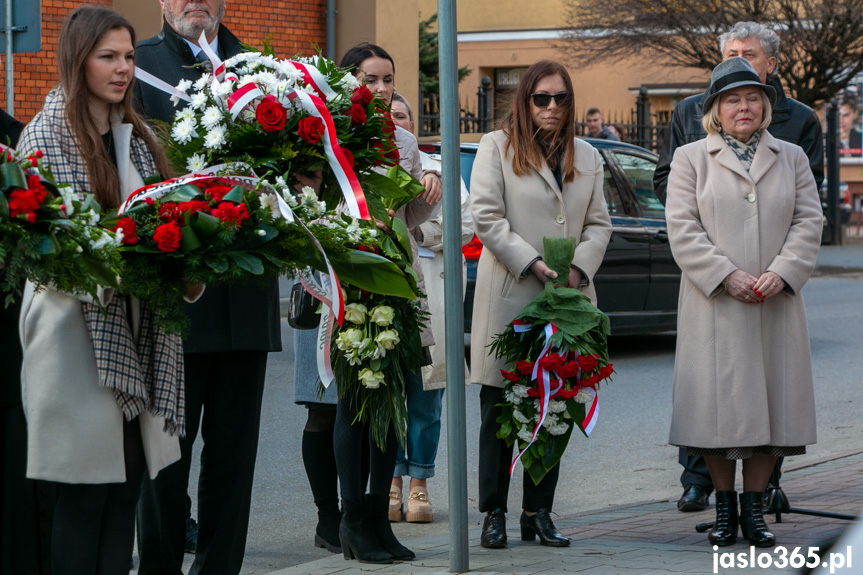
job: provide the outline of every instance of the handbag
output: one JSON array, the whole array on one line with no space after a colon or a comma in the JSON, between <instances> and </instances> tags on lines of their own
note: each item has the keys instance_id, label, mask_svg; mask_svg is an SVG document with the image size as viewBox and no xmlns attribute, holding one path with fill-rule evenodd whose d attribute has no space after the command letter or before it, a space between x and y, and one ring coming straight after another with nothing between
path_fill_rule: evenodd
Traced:
<instances>
[{"instance_id":1,"label":"handbag","mask_svg":"<svg viewBox=\"0 0 863 575\"><path fill-rule=\"evenodd\" d=\"M300 330L305 330L316 329L319 325L320 319L320 315L317 310L318 306L317 300L305 289L301 283L297 282L292 286L289 298L288 316L287 319L290 327Z\"/></svg>"}]
</instances>

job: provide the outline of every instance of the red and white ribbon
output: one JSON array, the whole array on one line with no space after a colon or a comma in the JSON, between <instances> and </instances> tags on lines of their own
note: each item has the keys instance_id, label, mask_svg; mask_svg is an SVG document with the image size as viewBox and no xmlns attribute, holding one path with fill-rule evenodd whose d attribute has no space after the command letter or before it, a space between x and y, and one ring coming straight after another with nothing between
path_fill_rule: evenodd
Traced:
<instances>
[{"instance_id":1,"label":"red and white ribbon","mask_svg":"<svg viewBox=\"0 0 863 575\"><path fill-rule=\"evenodd\" d=\"M188 94L138 67L135 67L135 78L179 99L187 102L191 102L191 98Z\"/></svg>"},{"instance_id":2,"label":"red and white ribbon","mask_svg":"<svg viewBox=\"0 0 863 575\"><path fill-rule=\"evenodd\" d=\"M303 76L304 82L313 88L325 100L335 99L338 95L329 85L324 76L315 66L295 61L289 61Z\"/></svg>"},{"instance_id":3,"label":"red and white ribbon","mask_svg":"<svg viewBox=\"0 0 863 575\"><path fill-rule=\"evenodd\" d=\"M589 406L587 409L585 418L582 423L581 427L586 436L589 436L597 422L599 413L598 394L594 389L589 387L583 389L593 396L589 402Z\"/></svg>"},{"instance_id":4,"label":"red and white ribbon","mask_svg":"<svg viewBox=\"0 0 863 575\"><path fill-rule=\"evenodd\" d=\"M204 51L210 62L212 67L214 80L219 79L217 80L222 81L225 70L225 65L215 52L211 48L207 40L205 31L202 31L198 41L199 47Z\"/></svg>"}]
</instances>

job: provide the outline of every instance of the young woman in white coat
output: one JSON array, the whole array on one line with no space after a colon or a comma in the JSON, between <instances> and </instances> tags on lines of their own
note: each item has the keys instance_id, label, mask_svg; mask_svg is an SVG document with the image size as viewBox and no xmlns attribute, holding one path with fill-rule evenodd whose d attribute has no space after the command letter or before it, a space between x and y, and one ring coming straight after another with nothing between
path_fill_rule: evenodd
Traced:
<instances>
[{"instance_id":1,"label":"young woman in white coat","mask_svg":"<svg viewBox=\"0 0 863 575\"><path fill-rule=\"evenodd\" d=\"M671 165L666 212L671 249L682 272L679 305L670 444L686 448L689 455L703 455L716 491L716 524L708 539L716 546L735 544L739 525L745 538L755 547L771 547L776 539L763 520L762 497L777 456L799 455L816 440L814 396L806 317L801 291L813 270L820 243L822 213L814 179L802 148L776 139L767 131L776 94L771 86L762 84L749 61L735 56L715 67L705 99L703 125L709 136L677 149ZM743 487L738 518L735 472L737 459L743 459Z\"/></svg>"},{"instance_id":2,"label":"young woman in white coat","mask_svg":"<svg viewBox=\"0 0 863 575\"><path fill-rule=\"evenodd\" d=\"M23 298L19 329L23 349L22 388L23 404L28 423L28 478L59 482L59 497L55 512L51 551L53 572L74 575L114 574L128 572L133 546L135 506L144 472L153 476L180 457L178 435L183 433L183 368L181 340L153 329L153 312L142 302L125 298L108 287L99 293L102 309L90 298L76 297L48 288L37 292L28 284ZM153 136L131 106L131 85L134 80L134 29L120 14L106 8L82 7L67 16L58 42L59 85L48 94L43 108L23 132L18 148L24 153L43 152L58 182L70 185L76 194L93 193L103 208L115 208L152 173L168 174L168 165Z\"/></svg>"},{"instance_id":3,"label":"young woman in white coat","mask_svg":"<svg viewBox=\"0 0 863 575\"><path fill-rule=\"evenodd\" d=\"M602 261L612 228L603 193L603 167L600 155L591 145L574 138L574 100L572 82L566 69L555 61L543 60L531 66L522 78L502 130L485 135L480 142L471 177L471 210L477 235L484 247L478 266L476 292L472 322L471 382L483 385L480 394L481 422L479 442L479 510L486 513L480 545L490 548L506 547L505 517L513 449L496 436L503 397L502 361L489 354L488 346L556 274L543 261L543 237L575 237L578 241L569 274L569 285L585 292L596 303L592 279ZM522 540L534 540L538 536L542 545L567 546L570 541L557 531L550 517L560 466L555 466L537 486L525 471L523 475L524 494L520 521Z\"/></svg>"}]
</instances>

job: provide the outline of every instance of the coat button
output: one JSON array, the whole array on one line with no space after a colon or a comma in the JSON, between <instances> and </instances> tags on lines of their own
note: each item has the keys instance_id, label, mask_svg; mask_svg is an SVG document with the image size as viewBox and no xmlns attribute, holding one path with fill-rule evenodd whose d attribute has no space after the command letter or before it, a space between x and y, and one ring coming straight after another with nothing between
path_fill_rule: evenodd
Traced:
<instances>
[{"instance_id":1,"label":"coat button","mask_svg":"<svg viewBox=\"0 0 863 575\"><path fill-rule=\"evenodd\" d=\"M565 218L561 215L558 215L555 219L558 224L562 224L565 222Z\"/></svg>"},{"instance_id":2,"label":"coat button","mask_svg":"<svg viewBox=\"0 0 863 575\"><path fill-rule=\"evenodd\" d=\"M750 193L749 195L748 193L747 199L750 203L754 203L756 201L756 197L754 193Z\"/></svg>"}]
</instances>

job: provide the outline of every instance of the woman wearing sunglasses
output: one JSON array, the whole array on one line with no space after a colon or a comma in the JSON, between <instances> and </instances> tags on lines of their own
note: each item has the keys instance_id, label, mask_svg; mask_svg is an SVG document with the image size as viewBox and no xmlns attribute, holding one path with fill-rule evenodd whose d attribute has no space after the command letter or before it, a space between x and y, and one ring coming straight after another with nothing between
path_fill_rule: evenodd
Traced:
<instances>
[{"instance_id":1,"label":"woman wearing sunglasses","mask_svg":"<svg viewBox=\"0 0 863 575\"><path fill-rule=\"evenodd\" d=\"M569 285L585 292L596 303L592 277L601 264L612 229L603 194L603 168L599 153L587 143L574 139L574 104L572 84L567 70L558 62L543 60L531 66L522 78L502 130L484 135L478 148L471 179L471 206L476 234L485 246L478 264L476 293L484 295L474 300L471 357L471 383L483 385L480 394L481 423L479 442L479 510L486 513L480 545L499 549L507 545L505 519L513 449L496 436L503 397L502 361L489 354L488 345L542 289L545 282L557 276L543 261L543 236L576 237L578 242L569 274ZM550 517L560 468L556 465L537 486L524 471L521 528L522 540L539 540L542 545L561 547L569 545L569 540L557 531Z\"/></svg>"}]
</instances>

